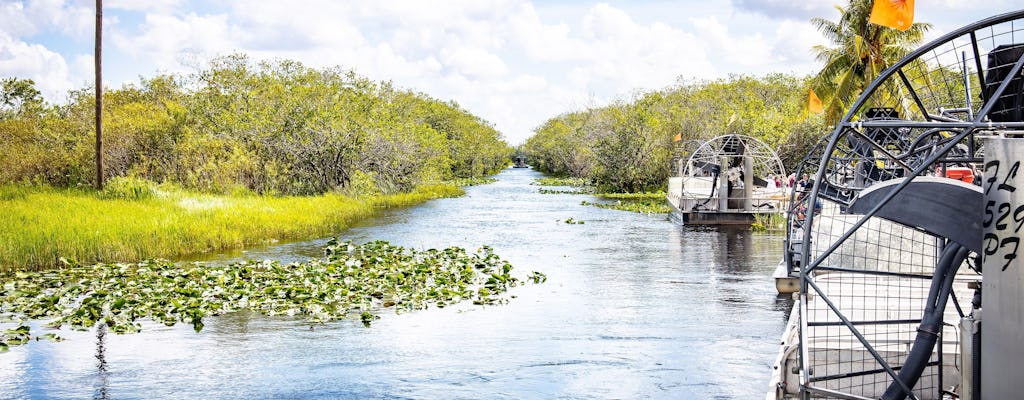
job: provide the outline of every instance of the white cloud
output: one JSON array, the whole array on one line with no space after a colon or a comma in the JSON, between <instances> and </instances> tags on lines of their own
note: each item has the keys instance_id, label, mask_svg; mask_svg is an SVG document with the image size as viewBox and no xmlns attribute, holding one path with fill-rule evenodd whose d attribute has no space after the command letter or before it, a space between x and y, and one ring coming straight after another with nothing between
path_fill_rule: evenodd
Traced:
<instances>
[{"instance_id":1,"label":"white cloud","mask_svg":"<svg viewBox=\"0 0 1024 400\"><path fill-rule=\"evenodd\" d=\"M640 90L658 89L682 80L713 79L732 73L762 74L773 71L811 73L817 68L809 47L824 41L807 20L812 15L834 18L833 1L739 0L713 5L695 2L537 3L527 0L376 1L286 0L207 2L196 0L106 0L105 79L116 84L165 72L190 72L214 56L244 51L254 60L289 58L313 67L340 66L377 80L392 80L397 85L455 101L496 125L513 142L519 142L548 117L587 106L598 106ZM91 0L0 1L0 51L0 73L35 78L51 100L60 101L64 90L80 86L91 78L92 71L91 44L94 4ZM920 9L920 17L945 21L955 12ZM967 3L946 0L950 11Z\"/></svg>"},{"instance_id":2,"label":"white cloud","mask_svg":"<svg viewBox=\"0 0 1024 400\"><path fill-rule=\"evenodd\" d=\"M693 25L701 34L702 42L709 47L716 57L723 57L729 63L746 67L773 64L777 61L777 57L772 50L771 46L760 32L751 35L743 36L736 35L730 32L730 27L712 17L710 18L698 18L693 20Z\"/></svg>"},{"instance_id":3,"label":"white cloud","mask_svg":"<svg viewBox=\"0 0 1024 400\"><path fill-rule=\"evenodd\" d=\"M182 17L160 14L147 14L144 23L130 31L120 30L113 33L111 41L120 51L132 57L135 62L142 62L153 66L159 71L180 71L185 68L184 61L191 57L206 58L235 51L226 16L222 14L205 16L190 13ZM140 74L146 75L156 72L139 71Z\"/></svg>"},{"instance_id":4,"label":"white cloud","mask_svg":"<svg viewBox=\"0 0 1024 400\"><path fill-rule=\"evenodd\" d=\"M104 76L110 81L121 82L162 72L187 72L211 57L239 51L249 54L253 59L292 58L314 67L339 65L375 79L386 80L445 99L453 99L506 132L511 142L521 142L542 120L572 108L603 104L639 89L657 89L674 83L677 76L711 78L720 74L712 58L737 35L720 24L714 25L714 43L701 43L711 37L699 24L692 26L637 19L626 9L603 3L581 7L573 18L548 23L529 0L426 2L409 0L380 2L292 1L265 1L254 7L250 1L235 0L214 12L189 8L183 0L144 2L113 0L106 3L110 44L105 47L105 70L131 70L131 76ZM87 1L69 5L55 0L37 2L18 10L12 6L0 8L0 16L17 12L28 15L28 7L89 21ZM53 31L56 23L37 12L17 32ZM70 69L90 72L91 57L79 57ZM731 61L741 62L740 54L749 54L751 50L733 45ZM64 87L71 87L68 66L64 66ZM77 28L60 31L68 36Z\"/></svg>"},{"instance_id":5,"label":"white cloud","mask_svg":"<svg viewBox=\"0 0 1024 400\"><path fill-rule=\"evenodd\" d=\"M815 59L811 49L817 45L830 45L824 37L811 25L792 21L782 21L775 32L775 39L772 45L772 52L777 58L779 64L775 69L781 72L807 72L816 70L821 67Z\"/></svg>"},{"instance_id":6,"label":"white cloud","mask_svg":"<svg viewBox=\"0 0 1024 400\"><path fill-rule=\"evenodd\" d=\"M452 49L445 49L442 53L442 64L451 68L457 73L474 78L499 77L508 72L508 68L502 59L486 50L478 48L466 47Z\"/></svg>"},{"instance_id":7,"label":"white cloud","mask_svg":"<svg viewBox=\"0 0 1024 400\"><path fill-rule=\"evenodd\" d=\"M103 4L105 10L117 9L124 10L146 12L157 12L168 13L180 8L184 5L183 0L147 0L143 1L135 0L105 0Z\"/></svg>"},{"instance_id":8,"label":"white cloud","mask_svg":"<svg viewBox=\"0 0 1024 400\"><path fill-rule=\"evenodd\" d=\"M36 83L36 87L47 99L63 99L69 89L73 88L67 64L63 56L48 49L42 45L25 43L10 36L4 32L0 31L0 77L15 77L31 79Z\"/></svg>"},{"instance_id":9,"label":"white cloud","mask_svg":"<svg viewBox=\"0 0 1024 400\"><path fill-rule=\"evenodd\" d=\"M805 21L813 17L823 17L830 18L835 12L834 5L842 3L838 1L786 0L734 0L733 5L737 10L758 13L776 19L789 19Z\"/></svg>"},{"instance_id":10,"label":"white cloud","mask_svg":"<svg viewBox=\"0 0 1024 400\"><path fill-rule=\"evenodd\" d=\"M95 8L87 2L75 2L69 5L62 0L37 0L35 1L6 1L0 4L0 20L4 23L3 30L15 37L21 37L34 35L44 31L55 30L69 36L79 36L88 35L95 30Z\"/></svg>"},{"instance_id":11,"label":"white cloud","mask_svg":"<svg viewBox=\"0 0 1024 400\"><path fill-rule=\"evenodd\" d=\"M571 70L571 79L580 89L610 88L614 94L621 94L640 88L656 89L671 84L678 75L701 77L713 76L714 72L704 47L700 45L693 34L658 22L644 25L635 21L623 11L604 4L598 4L589 11L583 19L582 37L585 43L579 65Z\"/></svg>"},{"instance_id":12,"label":"white cloud","mask_svg":"<svg viewBox=\"0 0 1024 400\"><path fill-rule=\"evenodd\" d=\"M26 35L33 34L39 29L36 25L35 20L28 17L23 3L19 2L7 2L0 5L0 20L5 21L5 25L4 29L10 34L17 35Z\"/></svg>"}]
</instances>

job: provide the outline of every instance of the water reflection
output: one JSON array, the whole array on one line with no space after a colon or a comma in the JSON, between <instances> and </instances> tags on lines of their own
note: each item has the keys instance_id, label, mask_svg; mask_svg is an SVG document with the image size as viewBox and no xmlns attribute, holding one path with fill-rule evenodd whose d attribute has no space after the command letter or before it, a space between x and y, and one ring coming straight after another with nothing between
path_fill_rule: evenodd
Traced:
<instances>
[{"instance_id":1,"label":"water reflection","mask_svg":"<svg viewBox=\"0 0 1024 400\"><path fill-rule=\"evenodd\" d=\"M97 370L85 359L95 351L104 355L103 394L112 398L482 398L622 398L723 399L764 397L770 368L785 321L779 316L786 300L776 297L770 275L780 256L781 238L777 235L752 234L743 230L682 227L665 218L582 206L579 202L595 200L587 195L542 195L530 183L538 174L524 169L503 171L495 184L468 188L466 197L442 200L385 214L339 236L361 242L379 239L421 248L455 245L474 249L487 244L514 265L521 277L534 270L548 274L548 283L514 288L508 305L484 307L467 304L400 315L385 315L368 330L352 320L314 326L297 319L268 318L244 312L206 320L206 329L197 335L188 326L166 327L148 323L139 335L107 335L99 347L85 334L66 332L66 343L34 342L0 356L0 397L88 398ZM325 239L247 251L243 258L302 259L319 255ZM582 226L563 223L569 217L586 222ZM211 257L217 262L232 258L231 254Z\"/></svg>"},{"instance_id":2,"label":"water reflection","mask_svg":"<svg viewBox=\"0 0 1024 400\"><path fill-rule=\"evenodd\" d=\"M107 366L105 346L106 330L106 324L100 324L96 330L97 334L96 338L97 348L95 357L97 360L97 386L93 398L96 400L109 400L109 374Z\"/></svg>"}]
</instances>

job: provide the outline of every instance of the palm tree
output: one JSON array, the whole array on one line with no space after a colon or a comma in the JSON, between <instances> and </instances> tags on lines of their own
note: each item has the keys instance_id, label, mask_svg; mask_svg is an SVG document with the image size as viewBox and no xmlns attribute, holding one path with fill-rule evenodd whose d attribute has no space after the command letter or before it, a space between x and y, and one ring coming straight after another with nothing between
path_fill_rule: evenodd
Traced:
<instances>
[{"instance_id":1,"label":"palm tree","mask_svg":"<svg viewBox=\"0 0 1024 400\"><path fill-rule=\"evenodd\" d=\"M911 51L912 47L920 43L924 35L933 25L926 23L913 23L911 27L904 31L868 23L873 3L871 0L850 0L848 7L836 6L841 15L837 23L823 18L813 18L812 22L832 43L832 47L820 45L813 47L816 59L825 64L811 83L812 89L821 97L827 121L834 125L843 115L849 106L877 76L889 66L902 58Z\"/></svg>"}]
</instances>

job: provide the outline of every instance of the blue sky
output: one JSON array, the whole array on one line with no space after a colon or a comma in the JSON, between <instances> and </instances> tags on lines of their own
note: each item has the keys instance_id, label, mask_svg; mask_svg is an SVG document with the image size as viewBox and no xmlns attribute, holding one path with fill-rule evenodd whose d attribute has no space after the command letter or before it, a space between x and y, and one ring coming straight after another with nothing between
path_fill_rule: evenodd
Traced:
<instances>
[{"instance_id":1,"label":"blue sky","mask_svg":"<svg viewBox=\"0 0 1024 400\"><path fill-rule=\"evenodd\" d=\"M733 74L763 74L771 72L814 73L817 67L809 48L824 41L808 21L813 15L836 19L833 0L605 1L447 0L443 1L251 0L198 1L184 0L104 0L104 84L116 87L161 73L191 73L215 56L242 52L254 59L292 58L312 67L340 66L376 80L389 80L400 86L456 102L494 124L512 144L524 141L541 122L557 114L628 98L639 91L658 89L681 82L720 78ZM32 78L50 102L64 102L68 91L92 85L94 0L0 0L0 63L0 77ZM1015 9L1009 0L978 2L959 0L917 0L916 20L935 24L932 37L985 17Z\"/></svg>"}]
</instances>

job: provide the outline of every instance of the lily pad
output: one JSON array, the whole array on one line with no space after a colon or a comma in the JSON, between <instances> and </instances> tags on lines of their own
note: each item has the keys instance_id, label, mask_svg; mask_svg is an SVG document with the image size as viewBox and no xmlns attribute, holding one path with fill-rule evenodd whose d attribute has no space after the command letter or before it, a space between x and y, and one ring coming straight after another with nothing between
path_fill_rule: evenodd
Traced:
<instances>
[{"instance_id":1,"label":"lily pad","mask_svg":"<svg viewBox=\"0 0 1024 400\"><path fill-rule=\"evenodd\" d=\"M41 272L22 272L0 279L0 314L15 320L49 319L48 327L58 328L64 325L83 330L102 324L117 334L139 332L142 328L139 320L146 319L169 325L189 323L197 332L203 330L205 318L247 309L266 315L304 316L310 322L321 323L348 318L358 319L368 327L383 309L399 313L435 306L442 307L468 300L478 304L499 304L507 301L503 293L522 282L511 274L513 267L485 245L472 254L461 248L416 250L377 241L359 244L333 239L328 242L322 258L301 263L283 264L275 261L241 262L220 266L197 264L177 264L164 260L152 260L131 264L69 265L63 269ZM1 342L8 346L26 343L30 338L28 326L22 325L4 332ZM45 334L37 338L59 341L57 335ZM528 281L539 283L535 272Z\"/></svg>"}]
</instances>

